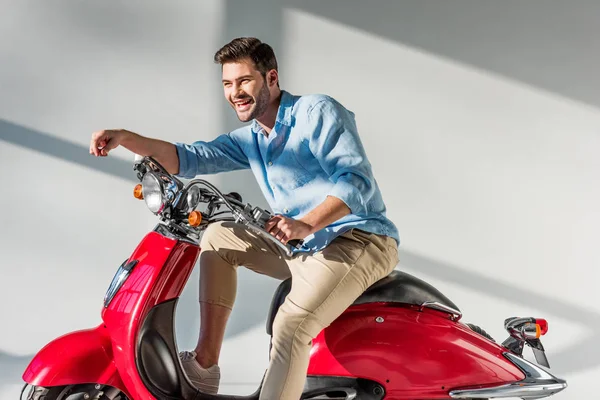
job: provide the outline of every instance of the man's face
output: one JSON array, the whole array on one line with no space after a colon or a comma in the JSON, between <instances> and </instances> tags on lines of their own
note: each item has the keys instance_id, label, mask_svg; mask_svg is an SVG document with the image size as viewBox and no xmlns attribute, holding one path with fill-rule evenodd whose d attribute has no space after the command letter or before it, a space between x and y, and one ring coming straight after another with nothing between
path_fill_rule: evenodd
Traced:
<instances>
[{"instance_id":1,"label":"man's face","mask_svg":"<svg viewBox=\"0 0 600 400\"><path fill-rule=\"evenodd\" d=\"M270 97L269 89L265 80L252 61L249 59L238 62L226 63L222 65L222 79L225 97L236 112L240 121L247 122L262 115L268 108Z\"/></svg>"}]
</instances>

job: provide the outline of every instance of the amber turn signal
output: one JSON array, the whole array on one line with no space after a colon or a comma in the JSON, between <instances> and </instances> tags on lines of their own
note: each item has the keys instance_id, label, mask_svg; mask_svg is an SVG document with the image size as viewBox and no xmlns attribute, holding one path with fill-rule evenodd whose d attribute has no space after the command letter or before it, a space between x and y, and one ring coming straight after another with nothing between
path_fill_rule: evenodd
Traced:
<instances>
[{"instance_id":1,"label":"amber turn signal","mask_svg":"<svg viewBox=\"0 0 600 400\"><path fill-rule=\"evenodd\" d=\"M202 214L198 211L192 211L189 215L188 219L189 225L195 227L199 226L202 221Z\"/></svg>"},{"instance_id":2,"label":"amber turn signal","mask_svg":"<svg viewBox=\"0 0 600 400\"><path fill-rule=\"evenodd\" d=\"M537 319L535 320L536 326L536 334L537 338L544 335L548 332L548 324L546 320L544 319Z\"/></svg>"},{"instance_id":3,"label":"amber turn signal","mask_svg":"<svg viewBox=\"0 0 600 400\"><path fill-rule=\"evenodd\" d=\"M144 198L143 195L142 186L141 184L137 184L134 189L133 194L135 198L141 200Z\"/></svg>"}]
</instances>

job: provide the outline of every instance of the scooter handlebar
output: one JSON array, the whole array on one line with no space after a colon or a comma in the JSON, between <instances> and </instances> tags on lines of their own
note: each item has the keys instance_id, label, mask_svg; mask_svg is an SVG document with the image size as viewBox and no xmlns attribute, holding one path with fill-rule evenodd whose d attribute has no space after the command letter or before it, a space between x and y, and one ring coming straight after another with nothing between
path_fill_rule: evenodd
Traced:
<instances>
[{"instance_id":1,"label":"scooter handlebar","mask_svg":"<svg viewBox=\"0 0 600 400\"><path fill-rule=\"evenodd\" d=\"M301 249L303 245L303 240L294 239L285 244L280 241L268 232L266 230L264 226L271 216L269 212L258 207L253 207L249 204L243 203L241 195L235 192L224 194L207 181L200 179L195 179L187 184L183 191L187 190L194 185L202 185L208 187L215 197L212 204L224 204L230 209L236 222L241 223L251 230L269 240L282 249L288 256L292 256L294 249Z\"/></svg>"},{"instance_id":2,"label":"scooter handlebar","mask_svg":"<svg viewBox=\"0 0 600 400\"><path fill-rule=\"evenodd\" d=\"M243 203L242 196L236 192L224 194L216 187L206 180L196 179L184 184L165 170L158 162L151 157L145 157L136 160L134 166L140 180L149 171L158 172L166 179L170 179L179 192L174 201L168 205L187 215L190 206L194 209L199 203L188 205L186 199L190 189L194 186L201 185L208 189L202 189L195 201L202 202L206 201L209 205L208 220L212 217L213 213L218 209L220 204L225 205L232 213L235 221L242 224L276 244L290 257L293 253L293 249L301 249L303 245L303 240L292 240L286 245L265 230L264 226L271 216L269 212L258 207L253 207L249 204ZM198 229L187 226L178 228L189 233ZM167 213L167 218L172 218L173 214ZM204 201L200 199L209 199Z\"/></svg>"}]
</instances>

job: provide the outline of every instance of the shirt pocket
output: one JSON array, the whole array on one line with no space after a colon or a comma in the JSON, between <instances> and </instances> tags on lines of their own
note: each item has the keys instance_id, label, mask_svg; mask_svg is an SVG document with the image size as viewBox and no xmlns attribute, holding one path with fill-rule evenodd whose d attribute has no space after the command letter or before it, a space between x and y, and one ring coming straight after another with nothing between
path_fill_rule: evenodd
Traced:
<instances>
[{"instance_id":1,"label":"shirt pocket","mask_svg":"<svg viewBox=\"0 0 600 400\"><path fill-rule=\"evenodd\" d=\"M283 152L277 161L279 171L277 184L282 187L282 189L290 191L301 187L307 184L314 178L314 174L307 169L299 160L294 149L290 149Z\"/></svg>"}]
</instances>

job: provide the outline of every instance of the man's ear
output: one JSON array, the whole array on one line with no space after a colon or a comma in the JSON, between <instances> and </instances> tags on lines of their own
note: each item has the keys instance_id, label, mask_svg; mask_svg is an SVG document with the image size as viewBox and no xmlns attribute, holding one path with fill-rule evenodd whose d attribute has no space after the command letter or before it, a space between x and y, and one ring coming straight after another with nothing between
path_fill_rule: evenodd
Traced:
<instances>
[{"instance_id":1,"label":"man's ear","mask_svg":"<svg viewBox=\"0 0 600 400\"><path fill-rule=\"evenodd\" d=\"M273 69L274 70L270 70L267 75L267 82L268 86L273 86L278 80L278 75L277 71Z\"/></svg>"}]
</instances>

